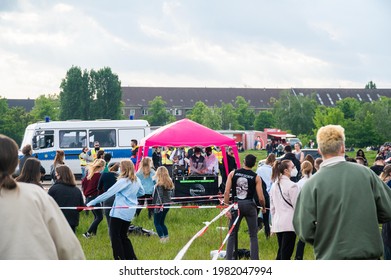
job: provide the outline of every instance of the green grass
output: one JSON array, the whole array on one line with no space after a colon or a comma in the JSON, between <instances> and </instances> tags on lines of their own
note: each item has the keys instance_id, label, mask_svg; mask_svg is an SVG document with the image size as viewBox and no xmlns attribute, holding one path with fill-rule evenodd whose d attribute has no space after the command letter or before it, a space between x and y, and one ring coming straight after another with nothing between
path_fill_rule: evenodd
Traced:
<instances>
[{"instance_id":1,"label":"green grass","mask_svg":"<svg viewBox=\"0 0 391 280\"><path fill-rule=\"evenodd\" d=\"M166 224L169 231L170 239L166 244L161 244L157 235L149 236L143 236L131 234L129 236L137 256L141 260L173 260L178 253L182 248L205 224L203 223L211 220L220 213L220 209L170 209L166 219ZM87 217L83 211L81 214L81 221L76 234L80 241L86 256L87 260L113 260L106 219L104 219L99 226L97 235L89 239L85 239L82 235L88 228L93 219L92 212ZM221 219L210 225L204 235L197 238L192 244L183 259L186 260L211 260L210 251L217 250L220 246L227 233L227 230L221 230L217 227L228 227L228 220L224 215ZM263 231L258 232L259 242L259 249L260 259L265 260L271 260L275 259L278 246L275 234L267 240ZM151 229L155 231L153 220L148 219L147 210L142 210L140 215L133 220L134 225L141 226L146 229ZM240 227L238 248L244 248L249 249L249 239L246 222L243 220ZM314 259L312 247L307 244L305 252L305 259Z\"/></svg>"},{"instance_id":2,"label":"green grass","mask_svg":"<svg viewBox=\"0 0 391 280\"><path fill-rule=\"evenodd\" d=\"M184 245L204 226L204 222L210 221L219 214L220 209L170 209L166 219L166 224L169 230L170 240L166 244L161 244L157 235L151 236L142 236L131 234L129 236L137 256L141 260L173 260ZM77 229L77 236L88 260L113 260L110 240L108 234L108 229L106 220L104 219L99 226L97 235L89 239L85 239L82 235L88 228L93 219L93 214L89 213L88 217L83 211L80 216L80 224ZM183 259L190 260L211 260L210 251L218 249L226 235L227 230L221 231L216 227L228 227L228 219L224 216L214 223L210 225L205 234L195 240L185 255ZM259 255L261 260L271 260L275 259L278 247L275 234L266 240L263 230L258 233L259 243ZM155 231L153 220L148 219L147 210L142 210L140 215L133 220L133 224L151 230ZM249 239L246 222L243 220L240 227L239 236L239 244L238 248L244 248L249 249ZM252 153L257 157L257 161L266 158L266 151L260 151L248 150L240 154L241 161L247 154ZM305 249L304 260L314 260L313 247L307 244ZM373 164L376 155L375 151L365 152L370 167ZM355 152L349 152L348 155L355 158Z\"/></svg>"}]
</instances>

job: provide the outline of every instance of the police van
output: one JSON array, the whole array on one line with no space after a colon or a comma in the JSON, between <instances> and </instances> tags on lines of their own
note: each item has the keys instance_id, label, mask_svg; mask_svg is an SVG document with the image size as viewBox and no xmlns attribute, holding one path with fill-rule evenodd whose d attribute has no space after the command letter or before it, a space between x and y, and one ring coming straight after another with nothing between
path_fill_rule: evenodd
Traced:
<instances>
[{"instance_id":1,"label":"police van","mask_svg":"<svg viewBox=\"0 0 391 280\"><path fill-rule=\"evenodd\" d=\"M50 172L50 168L53 163L57 150L63 150L65 154L65 164L70 167L73 173L77 176L81 174L79 155L82 151L83 147L94 148L94 142L98 141L105 153L111 153L112 157L111 162L117 162L131 157L131 140L135 138L138 142L150 133L150 124L145 120L100 120L90 121L71 120L67 121L54 121L40 122L28 125L25 131L23 140L20 148L22 149L25 145L30 144L34 151L33 155L37 157L46 171L47 176ZM23 156L20 151L19 158Z\"/></svg>"}]
</instances>

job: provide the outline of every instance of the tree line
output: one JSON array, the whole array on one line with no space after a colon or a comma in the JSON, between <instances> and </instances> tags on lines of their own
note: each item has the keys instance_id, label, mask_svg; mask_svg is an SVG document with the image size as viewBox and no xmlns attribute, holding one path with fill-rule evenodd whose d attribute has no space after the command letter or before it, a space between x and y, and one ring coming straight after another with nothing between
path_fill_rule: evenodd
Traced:
<instances>
[{"instance_id":1,"label":"tree line","mask_svg":"<svg viewBox=\"0 0 391 280\"><path fill-rule=\"evenodd\" d=\"M380 145L391 140L391 132L388 128L391 124L391 98L381 97L381 99L373 102L363 102L350 97L337 101L335 107L328 107L318 104L315 98L316 92L309 96L296 96L287 91L282 91L278 99L270 99L273 108L256 113L249 103L241 96L237 97L234 104L223 104L219 107L215 106L211 107L200 101L187 113L186 117L210 128L216 130L255 130L262 131L266 128L278 128L297 135L305 143L315 138L317 130L321 127L328 124L339 124L345 128L346 140L346 147L363 147ZM149 114L146 118L151 124L159 126L173 121L173 116L167 112L166 102L159 96L149 102Z\"/></svg>"},{"instance_id":2,"label":"tree line","mask_svg":"<svg viewBox=\"0 0 391 280\"><path fill-rule=\"evenodd\" d=\"M262 131L266 128L277 128L285 130L298 136L305 145L311 139L315 139L318 129L323 126L329 124L337 124L345 127L346 141L346 147L363 147L380 145L391 140L391 131L388 129L391 124L391 99L387 97L381 97L379 100L371 102L363 102L350 97L337 101L335 107L327 107L323 105L319 105L315 99L316 93L314 93L310 96L297 96L292 94L288 91L282 91L279 98L275 100L270 100L272 104L272 109L255 113L248 102L245 101L243 97L238 96L234 106L230 104L224 104L220 107L207 107L203 102L199 101L192 110L188 113L187 117L215 130L235 129L255 130Z\"/></svg>"},{"instance_id":3,"label":"tree line","mask_svg":"<svg viewBox=\"0 0 391 280\"><path fill-rule=\"evenodd\" d=\"M328 107L318 104L315 98L316 92L309 96L298 96L291 94L289 90L281 91L279 99L271 98L272 109L256 112L242 96L237 96L234 104L228 103L223 103L219 106L208 106L199 100L192 109L186 113L186 117L210 128L216 130L255 130L262 131L266 128L278 128L296 135L306 144L310 139L315 139L316 132L322 126L328 124L341 124L345 129L347 146L363 147L381 144L391 139L391 131L387 129L391 124L391 98L384 97L371 103L359 101L353 98L347 98L337 101L335 107ZM122 110L124 104L121 97L121 83L117 75L113 73L109 67L98 70L82 71L80 67L72 66L67 72L60 85L60 94L41 95L36 99L32 111L28 112L22 107L8 107L6 98L0 98L0 133L8 135L20 144L22 140L24 131L27 125L39 121L43 121L47 115L52 120L62 120L79 119L83 120L106 119L125 119ZM153 126L160 126L173 122L177 119L170 112L161 96L157 96L149 102L148 111L149 115L144 117ZM365 86L376 90L376 84L371 81Z\"/></svg>"}]
</instances>

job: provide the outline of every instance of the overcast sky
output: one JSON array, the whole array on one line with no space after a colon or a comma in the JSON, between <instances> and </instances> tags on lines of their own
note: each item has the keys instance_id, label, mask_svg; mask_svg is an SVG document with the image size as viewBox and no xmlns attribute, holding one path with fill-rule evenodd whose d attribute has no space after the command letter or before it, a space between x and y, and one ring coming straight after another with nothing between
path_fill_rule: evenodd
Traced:
<instances>
[{"instance_id":1,"label":"overcast sky","mask_svg":"<svg viewBox=\"0 0 391 280\"><path fill-rule=\"evenodd\" d=\"M379 88L391 88L391 1L387 0L304 0L268 0L239 1L235 0L168 0L164 1L154 0L133 1L127 0L0 0L0 96L8 98L35 98L44 94L59 93L61 81L73 65L88 70L98 70L108 65L118 76L123 86L225 87L280 88L298 87L363 88L368 81L373 80Z\"/></svg>"}]
</instances>

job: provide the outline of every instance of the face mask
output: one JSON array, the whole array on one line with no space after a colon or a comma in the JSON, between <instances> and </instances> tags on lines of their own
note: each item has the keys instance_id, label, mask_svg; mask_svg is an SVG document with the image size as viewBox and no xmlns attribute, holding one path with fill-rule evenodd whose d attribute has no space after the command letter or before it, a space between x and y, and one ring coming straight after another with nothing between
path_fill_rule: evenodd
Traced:
<instances>
[{"instance_id":1,"label":"face mask","mask_svg":"<svg viewBox=\"0 0 391 280\"><path fill-rule=\"evenodd\" d=\"M118 168L117 174L120 174L120 168Z\"/></svg>"},{"instance_id":2,"label":"face mask","mask_svg":"<svg viewBox=\"0 0 391 280\"><path fill-rule=\"evenodd\" d=\"M295 166L291 171L290 176L292 177L296 177L298 173L298 171Z\"/></svg>"}]
</instances>

